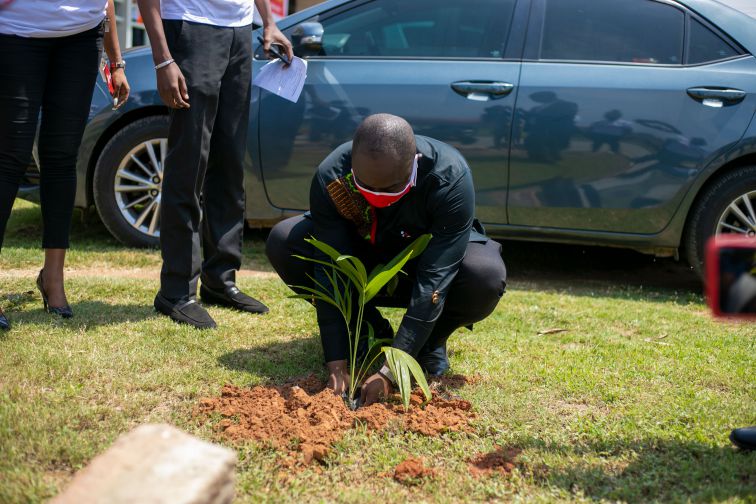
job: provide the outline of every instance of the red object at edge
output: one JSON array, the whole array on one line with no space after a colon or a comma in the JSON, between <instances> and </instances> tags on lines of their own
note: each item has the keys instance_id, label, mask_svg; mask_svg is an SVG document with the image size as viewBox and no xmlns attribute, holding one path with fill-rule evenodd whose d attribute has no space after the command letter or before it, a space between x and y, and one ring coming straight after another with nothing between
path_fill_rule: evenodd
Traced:
<instances>
[{"instance_id":1,"label":"red object at edge","mask_svg":"<svg viewBox=\"0 0 756 504\"><path fill-rule=\"evenodd\" d=\"M745 314L741 313L737 314L722 312L720 302L720 279L719 250L723 248L734 248L753 249L756 244L756 239L747 236L726 234L712 236L707 243L706 248L705 260L706 296L708 303L715 317L731 319L756 320L756 314Z\"/></svg>"}]
</instances>

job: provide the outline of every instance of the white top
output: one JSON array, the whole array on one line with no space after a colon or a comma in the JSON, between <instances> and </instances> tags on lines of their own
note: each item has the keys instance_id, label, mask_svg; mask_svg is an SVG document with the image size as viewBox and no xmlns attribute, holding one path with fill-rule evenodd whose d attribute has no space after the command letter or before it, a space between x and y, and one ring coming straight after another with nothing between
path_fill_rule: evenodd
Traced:
<instances>
[{"instance_id":1,"label":"white top","mask_svg":"<svg viewBox=\"0 0 756 504\"><path fill-rule=\"evenodd\" d=\"M107 0L15 0L0 9L0 33L35 38L63 37L83 32L93 28L100 24L106 15Z\"/></svg>"},{"instance_id":2,"label":"white top","mask_svg":"<svg viewBox=\"0 0 756 504\"><path fill-rule=\"evenodd\" d=\"M254 5L253 0L160 0L162 19L180 20L225 27L239 27L252 24L254 15Z\"/></svg>"}]
</instances>

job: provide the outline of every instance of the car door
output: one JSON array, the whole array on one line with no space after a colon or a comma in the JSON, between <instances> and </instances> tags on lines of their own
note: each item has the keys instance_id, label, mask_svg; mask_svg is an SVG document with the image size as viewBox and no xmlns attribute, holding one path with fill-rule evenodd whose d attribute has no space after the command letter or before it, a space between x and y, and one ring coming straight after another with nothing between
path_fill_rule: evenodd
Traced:
<instances>
[{"instance_id":1,"label":"car door","mask_svg":"<svg viewBox=\"0 0 756 504\"><path fill-rule=\"evenodd\" d=\"M352 1L286 29L297 53L308 60L307 80L298 103L290 103L263 90L260 99L259 124L261 166L268 198L274 207L301 210L308 208L309 186L316 166L338 145L350 140L357 125L369 114L390 113L407 118L417 134L430 136L455 146L466 156L472 168L477 191L479 216L485 221L505 223L507 163L514 94L519 74L519 58L525 26L524 19L515 24L516 0L416 0L409 2L398 0ZM522 16L527 15L527 1L519 0ZM322 39L316 38L322 26Z\"/></svg>"},{"instance_id":2,"label":"car door","mask_svg":"<svg viewBox=\"0 0 756 504\"><path fill-rule=\"evenodd\" d=\"M520 123L515 126L510 165L511 172L508 211L511 224L533 227L648 234L660 232L670 221L695 177L714 156L727 150L741 138L753 115L754 105L748 73L753 71L753 59L711 24L672 1L643 0L534 0L516 110Z\"/></svg>"}]
</instances>

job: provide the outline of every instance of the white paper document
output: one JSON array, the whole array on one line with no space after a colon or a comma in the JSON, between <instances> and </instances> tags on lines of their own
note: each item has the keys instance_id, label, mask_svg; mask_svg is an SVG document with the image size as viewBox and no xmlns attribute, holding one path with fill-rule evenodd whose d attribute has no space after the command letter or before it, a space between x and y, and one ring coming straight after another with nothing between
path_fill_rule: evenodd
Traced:
<instances>
[{"instance_id":1,"label":"white paper document","mask_svg":"<svg viewBox=\"0 0 756 504\"><path fill-rule=\"evenodd\" d=\"M295 56L290 65L286 67L280 59L275 59L263 66L257 75L253 80L253 84L261 88L269 91L283 98L293 102L297 101L303 89L307 74L307 61Z\"/></svg>"}]
</instances>

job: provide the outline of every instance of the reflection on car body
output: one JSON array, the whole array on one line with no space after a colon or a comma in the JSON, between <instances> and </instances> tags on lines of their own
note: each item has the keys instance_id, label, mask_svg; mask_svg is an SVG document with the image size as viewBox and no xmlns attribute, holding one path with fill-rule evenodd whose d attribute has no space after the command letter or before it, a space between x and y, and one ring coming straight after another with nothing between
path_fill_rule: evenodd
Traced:
<instances>
[{"instance_id":1,"label":"reflection on car body","mask_svg":"<svg viewBox=\"0 0 756 504\"><path fill-rule=\"evenodd\" d=\"M417 133L435 137L458 148L470 163L476 186L477 214L492 236L622 246L668 255L684 249L693 266L699 267L706 237L718 231L756 236L756 61L756 20L712 0L471 0L463 3L456 0L332 0L284 19L278 24L292 40L298 56L308 58L308 77L300 101L294 105L255 87L252 97L246 175L248 223L263 227L307 208L309 183L317 165L334 147L350 139L355 126L369 114L384 112L406 117ZM132 99L121 111L110 111L103 90L95 92L92 113L80 154L78 206L96 205L106 225L118 239L132 245L156 244L159 232L154 213L165 151L166 112L156 92L149 51L142 49L127 54ZM255 70L266 64L261 47L256 47Z\"/></svg>"}]
</instances>

